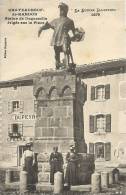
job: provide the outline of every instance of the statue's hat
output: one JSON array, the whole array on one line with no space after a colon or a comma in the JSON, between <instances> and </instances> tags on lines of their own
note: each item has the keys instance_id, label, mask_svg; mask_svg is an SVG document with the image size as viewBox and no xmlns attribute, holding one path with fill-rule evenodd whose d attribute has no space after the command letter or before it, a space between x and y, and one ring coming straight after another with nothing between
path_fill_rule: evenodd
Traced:
<instances>
[{"instance_id":1,"label":"statue's hat","mask_svg":"<svg viewBox=\"0 0 126 195\"><path fill-rule=\"evenodd\" d=\"M68 8L68 5L62 2L60 4L59 2L58 8L63 8L67 10L68 10L69 6Z\"/></svg>"}]
</instances>

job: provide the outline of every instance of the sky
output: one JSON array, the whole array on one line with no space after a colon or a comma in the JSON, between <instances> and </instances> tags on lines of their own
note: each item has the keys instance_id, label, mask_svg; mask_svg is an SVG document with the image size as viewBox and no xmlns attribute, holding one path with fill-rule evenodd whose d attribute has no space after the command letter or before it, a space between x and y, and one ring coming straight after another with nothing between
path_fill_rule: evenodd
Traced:
<instances>
[{"instance_id":1,"label":"sky","mask_svg":"<svg viewBox=\"0 0 126 195\"><path fill-rule=\"evenodd\" d=\"M0 61L0 80L7 80L40 71L43 69L55 68L55 64L53 47L50 46L50 43L53 32L53 30L43 31L39 39L37 36L38 31L41 25L39 24L18 24L16 25L8 24L4 17L11 17L10 12L7 10L10 8L41 8L44 10L39 13L37 17L46 17L50 21L55 18L59 17L58 5L60 1L48 0L0 0L0 12L2 17L0 23L0 29L1 33L0 40L0 48L1 52ZM82 42L74 43L71 45L74 61L77 65L88 64L103 61L122 58L126 58L126 21L124 0L113 1L107 0L62 0L69 5L69 10L68 17L73 19L76 27L82 27L85 31L85 38ZM101 11L99 16L91 16L91 12L81 12L75 13L75 9L81 10L82 9L98 9L114 9L117 11ZM5 43L6 45L6 58L4 58L5 50Z\"/></svg>"}]
</instances>

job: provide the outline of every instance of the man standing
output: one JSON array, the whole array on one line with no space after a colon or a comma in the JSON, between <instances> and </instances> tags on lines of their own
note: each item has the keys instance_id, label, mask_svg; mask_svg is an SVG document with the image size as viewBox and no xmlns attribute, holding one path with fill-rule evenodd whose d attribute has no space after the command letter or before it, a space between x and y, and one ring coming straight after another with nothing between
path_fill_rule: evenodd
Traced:
<instances>
[{"instance_id":1,"label":"man standing","mask_svg":"<svg viewBox=\"0 0 126 195\"><path fill-rule=\"evenodd\" d=\"M70 37L68 33L70 32L68 31L72 31L74 37L75 35L75 28L73 20L67 17L68 10L69 8L67 7L69 6L64 3L60 3L58 7L59 7L60 11L60 17L53 20L52 22L48 23L48 22L43 26L39 29L38 36L39 37L42 31L47 29L52 28L54 31L51 43L51 47L52 45L54 47L55 55L56 65L56 69L59 69L61 65L60 56L60 52L63 52L64 54L64 64L68 67L69 65L69 61L71 56L71 60L73 64L73 60L71 51L70 47L71 41Z\"/></svg>"},{"instance_id":2,"label":"man standing","mask_svg":"<svg viewBox=\"0 0 126 195\"><path fill-rule=\"evenodd\" d=\"M54 174L59 171L59 172L63 172L63 159L62 154L58 152L58 147L56 146L57 147L53 147L53 152L51 153L49 163L50 161L50 183L53 184L54 184Z\"/></svg>"}]
</instances>

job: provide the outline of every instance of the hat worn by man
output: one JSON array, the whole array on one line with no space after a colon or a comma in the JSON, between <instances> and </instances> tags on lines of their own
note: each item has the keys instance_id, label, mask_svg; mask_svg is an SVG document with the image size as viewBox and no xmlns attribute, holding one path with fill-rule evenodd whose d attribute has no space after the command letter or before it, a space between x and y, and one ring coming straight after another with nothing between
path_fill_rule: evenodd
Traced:
<instances>
[{"instance_id":1,"label":"hat worn by man","mask_svg":"<svg viewBox=\"0 0 126 195\"><path fill-rule=\"evenodd\" d=\"M70 150L73 149L75 149L75 146L74 145L70 145Z\"/></svg>"},{"instance_id":2,"label":"hat worn by man","mask_svg":"<svg viewBox=\"0 0 126 195\"><path fill-rule=\"evenodd\" d=\"M58 8L62 8L68 10L68 5L62 2L60 3L59 4Z\"/></svg>"}]
</instances>

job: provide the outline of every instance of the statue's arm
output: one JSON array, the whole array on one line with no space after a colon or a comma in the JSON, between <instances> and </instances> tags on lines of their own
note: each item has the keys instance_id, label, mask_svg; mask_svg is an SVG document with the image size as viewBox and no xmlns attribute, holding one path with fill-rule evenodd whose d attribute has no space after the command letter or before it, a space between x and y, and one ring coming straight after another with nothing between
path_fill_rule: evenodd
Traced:
<instances>
[{"instance_id":1,"label":"statue's arm","mask_svg":"<svg viewBox=\"0 0 126 195\"><path fill-rule=\"evenodd\" d=\"M38 36L39 38L41 33L44 29L45 30L52 28L53 27L49 24L51 23L46 22L42 27L41 26L38 32Z\"/></svg>"},{"instance_id":2,"label":"statue's arm","mask_svg":"<svg viewBox=\"0 0 126 195\"><path fill-rule=\"evenodd\" d=\"M75 26L73 21L72 20L71 29L71 30L73 34L74 37L75 35Z\"/></svg>"}]
</instances>

